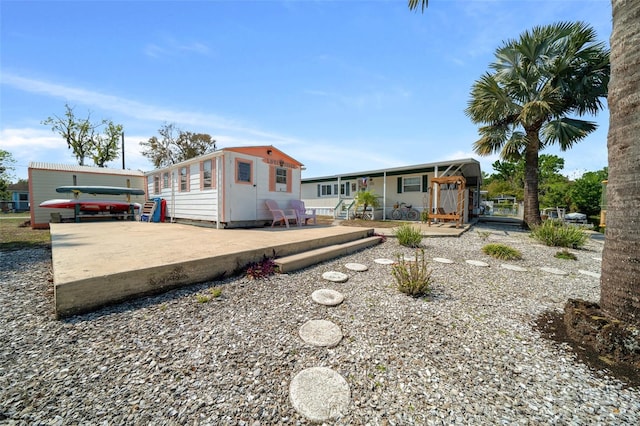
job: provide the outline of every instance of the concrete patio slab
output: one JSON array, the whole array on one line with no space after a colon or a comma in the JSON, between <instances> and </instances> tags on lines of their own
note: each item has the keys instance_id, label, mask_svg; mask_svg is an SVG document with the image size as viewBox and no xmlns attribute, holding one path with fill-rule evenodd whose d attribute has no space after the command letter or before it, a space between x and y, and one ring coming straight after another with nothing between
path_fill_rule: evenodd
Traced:
<instances>
[{"instance_id":1,"label":"concrete patio slab","mask_svg":"<svg viewBox=\"0 0 640 426\"><path fill-rule=\"evenodd\" d=\"M307 226L298 228L218 229L179 224L116 221L105 223L51 223L52 256L56 310L58 318L88 311L137 296L162 292L172 288L215 279L237 273L249 263L259 261L265 257L276 258L331 245L345 243L372 235L374 229L337 226Z\"/></svg>"}]
</instances>

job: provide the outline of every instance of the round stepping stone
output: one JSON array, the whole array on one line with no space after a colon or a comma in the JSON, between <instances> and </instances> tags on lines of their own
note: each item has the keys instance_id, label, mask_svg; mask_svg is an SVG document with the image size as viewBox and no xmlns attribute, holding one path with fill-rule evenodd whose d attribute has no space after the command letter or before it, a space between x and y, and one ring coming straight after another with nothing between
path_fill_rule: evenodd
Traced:
<instances>
[{"instance_id":1,"label":"round stepping stone","mask_svg":"<svg viewBox=\"0 0 640 426\"><path fill-rule=\"evenodd\" d=\"M311 320L302 325L299 331L299 334L303 341L314 346L327 347L333 347L339 344L343 336L339 326L330 321L324 320Z\"/></svg>"},{"instance_id":2,"label":"round stepping stone","mask_svg":"<svg viewBox=\"0 0 640 426\"><path fill-rule=\"evenodd\" d=\"M319 304L327 306L336 306L342 303L345 297L339 292L334 290L328 289L320 289L313 292L311 296L313 301Z\"/></svg>"},{"instance_id":3,"label":"round stepping stone","mask_svg":"<svg viewBox=\"0 0 640 426\"><path fill-rule=\"evenodd\" d=\"M328 271L322 274L323 279L333 282L341 283L347 281L349 277L345 274L341 272L335 271Z\"/></svg>"},{"instance_id":4,"label":"round stepping stone","mask_svg":"<svg viewBox=\"0 0 640 426\"><path fill-rule=\"evenodd\" d=\"M488 267L490 265L487 263L482 261L472 260L466 260L466 264L467 263L474 266L484 267Z\"/></svg>"},{"instance_id":5,"label":"round stepping stone","mask_svg":"<svg viewBox=\"0 0 640 426\"><path fill-rule=\"evenodd\" d=\"M453 260L445 258L443 258L437 257L432 259L436 262L447 264L453 264L454 262Z\"/></svg>"},{"instance_id":6,"label":"round stepping stone","mask_svg":"<svg viewBox=\"0 0 640 426\"><path fill-rule=\"evenodd\" d=\"M345 267L350 270L360 272L365 271L369 268L366 265L358 263L347 263L346 262Z\"/></svg>"},{"instance_id":7,"label":"round stepping stone","mask_svg":"<svg viewBox=\"0 0 640 426\"><path fill-rule=\"evenodd\" d=\"M290 383L290 399L296 411L311 421L320 423L342 415L346 414L350 401L350 389L346 380L338 373L328 367L314 367L304 370L297 374Z\"/></svg>"},{"instance_id":8,"label":"round stepping stone","mask_svg":"<svg viewBox=\"0 0 640 426\"><path fill-rule=\"evenodd\" d=\"M515 265L505 264L500 264L501 268L513 271L520 272L526 272L527 270L526 268Z\"/></svg>"},{"instance_id":9,"label":"round stepping stone","mask_svg":"<svg viewBox=\"0 0 640 426\"><path fill-rule=\"evenodd\" d=\"M378 264L387 265L394 264L395 262L395 261L390 259L384 258L378 258L380 259L375 259L374 262Z\"/></svg>"},{"instance_id":10,"label":"round stepping stone","mask_svg":"<svg viewBox=\"0 0 640 426\"><path fill-rule=\"evenodd\" d=\"M597 278L599 279L601 276L601 274L589 271L583 270L578 270L579 273L592 277Z\"/></svg>"},{"instance_id":11,"label":"round stepping stone","mask_svg":"<svg viewBox=\"0 0 640 426\"><path fill-rule=\"evenodd\" d=\"M540 269L545 272L557 275L561 275L565 276L568 275L568 272L555 268L545 267L541 267Z\"/></svg>"}]
</instances>

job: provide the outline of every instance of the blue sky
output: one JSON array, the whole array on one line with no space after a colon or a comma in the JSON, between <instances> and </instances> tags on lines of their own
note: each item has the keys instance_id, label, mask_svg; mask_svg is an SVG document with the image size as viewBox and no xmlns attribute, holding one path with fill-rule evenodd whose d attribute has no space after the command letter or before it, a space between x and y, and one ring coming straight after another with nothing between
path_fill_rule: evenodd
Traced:
<instances>
[{"instance_id":1,"label":"blue sky","mask_svg":"<svg viewBox=\"0 0 640 426\"><path fill-rule=\"evenodd\" d=\"M608 44L611 30L611 5L609 0L432 0L424 14L409 11L405 0L281 1L57 1L1 0L0 9L0 146L16 158L15 177L26 178L29 161L76 164L64 140L40 123L51 115L63 115L65 102L72 106L77 116L111 120L124 126L126 168L149 171L154 168L140 153L139 142L148 140L165 123L174 123L183 130L211 134L219 147L271 144L305 164L304 178L471 157L480 160L483 170L491 174L494 157L475 156L471 146L477 138L477 128L464 113L472 84L486 72L498 46L533 26L580 19L594 27L600 40ZM607 165L608 109L591 119L599 123L599 129L568 152L542 151L565 157L565 175L574 176L586 170L598 170ZM119 158L108 166L118 168L123 164Z\"/></svg>"}]
</instances>

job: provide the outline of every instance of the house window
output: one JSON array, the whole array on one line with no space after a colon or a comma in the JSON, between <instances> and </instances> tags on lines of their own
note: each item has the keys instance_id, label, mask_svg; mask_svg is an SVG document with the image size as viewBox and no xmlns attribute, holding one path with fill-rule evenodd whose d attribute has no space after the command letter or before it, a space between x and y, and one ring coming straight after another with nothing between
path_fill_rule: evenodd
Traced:
<instances>
[{"instance_id":1,"label":"house window","mask_svg":"<svg viewBox=\"0 0 640 426\"><path fill-rule=\"evenodd\" d=\"M276 183L278 184L282 184L286 185L287 181L287 169L283 168L276 168Z\"/></svg>"},{"instance_id":2,"label":"house window","mask_svg":"<svg viewBox=\"0 0 640 426\"><path fill-rule=\"evenodd\" d=\"M179 169L180 179L180 191L183 192L189 191L189 183L188 181L189 177L188 168L185 166Z\"/></svg>"},{"instance_id":3,"label":"house window","mask_svg":"<svg viewBox=\"0 0 640 426\"><path fill-rule=\"evenodd\" d=\"M159 194L160 192L160 175L154 175L153 178L153 186L154 194Z\"/></svg>"},{"instance_id":4,"label":"house window","mask_svg":"<svg viewBox=\"0 0 640 426\"><path fill-rule=\"evenodd\" d=\"M213 186L213 162L211 159L203 162L201 166L201 171L202 189L211 189Z\"/></svg>"},{"instance_id":5,"label":"house window","mask_svg":"<svg viewBox=\"0 0 640 426\"><path fill-rule=\"evenodd\" d=\"M318 196L327 196L338 195L338 184L319 184L318 187Z\"/></svg>"},{"instance_id":6,"label":"house window","mask_svg":"<svg viewBox=\"0 0 640 426\"><path fill-rule=\"evenodd\" d=\"M170 186L169 172L164 172L163 175L163 180L162 187L165 188L169 188Z\"/></svg>"},{"instance_id":7,"label":"house window","mask_svg":"<svg viewBox=\"0 0 640 426\"><path fill-rule=\"evenodd\" d=\"M403 188L402 186L403 191L401 192L420 192L421 190L421 178L419 177L407 177L403 178Z\"/></svg>"},{"instance_id":8,"label":"house window","mask_svg":"<svg viewBox=\"0 0 640 426\"><path fill-rule=\"evenodd\" d=\"M243 161L237 161L236 165L237 169L236 182L243 183L252 183L251 175L252 175L251 171L251 167L252 163Z\"/></svg>"},{"instance_id":9,"label":"house window","mask_svg":"<svg viewBox=\"0 0 640 426\"><path fill-rule=\"evenodd\" d=\"M348 183L341 183L340 188L340 194L348 197L349 195L350 197L350 189L351 185L347 182Z\"/></svg>"}]
</instances>

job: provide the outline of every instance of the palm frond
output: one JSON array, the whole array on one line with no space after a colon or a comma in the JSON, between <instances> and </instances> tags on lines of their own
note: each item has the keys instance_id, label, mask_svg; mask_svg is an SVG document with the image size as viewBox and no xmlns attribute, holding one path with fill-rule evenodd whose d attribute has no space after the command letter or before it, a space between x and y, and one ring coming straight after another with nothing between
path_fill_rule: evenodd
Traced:
<instances>
[{"instance_id":1,"label":"palm frond","mask_svg":"<svg viewBox=\"0 0 640 426\"><path fill-rule=\"evenodd\" d=\"M574 119L566 117L562 117L548 122L544 125L541 131L542 135L542 141L545 146L557 143L562 151L569 149L577 142L583 139L589 134L597 129L597 124L590 121Z\"/></svg>"}]
</instances>

